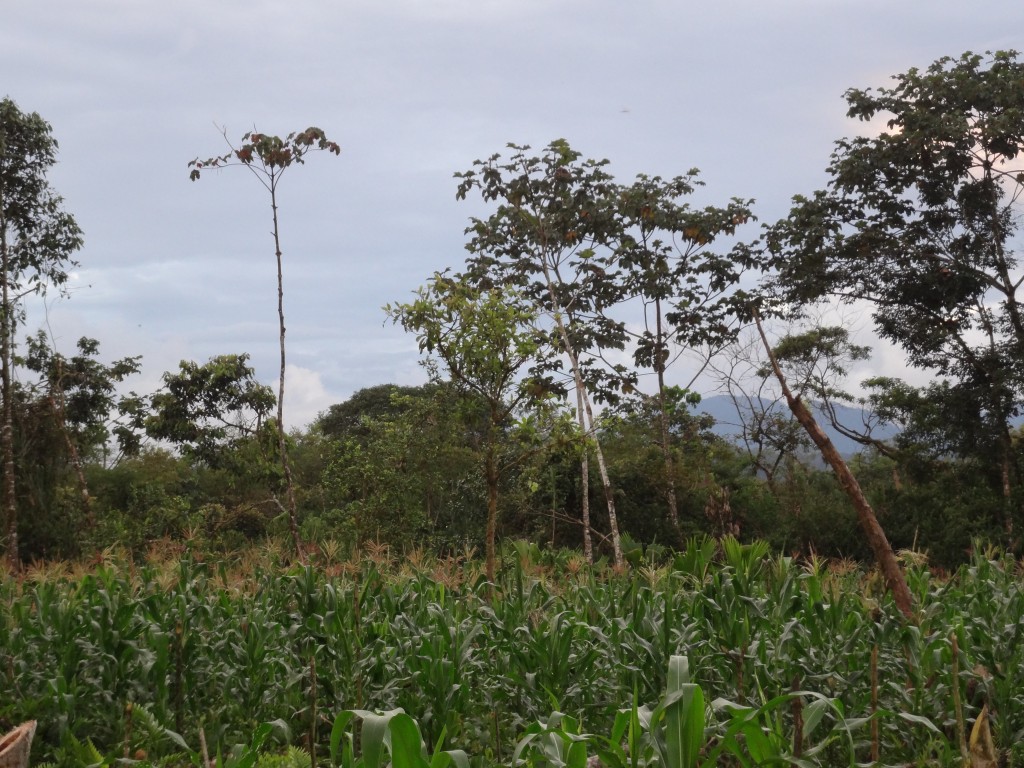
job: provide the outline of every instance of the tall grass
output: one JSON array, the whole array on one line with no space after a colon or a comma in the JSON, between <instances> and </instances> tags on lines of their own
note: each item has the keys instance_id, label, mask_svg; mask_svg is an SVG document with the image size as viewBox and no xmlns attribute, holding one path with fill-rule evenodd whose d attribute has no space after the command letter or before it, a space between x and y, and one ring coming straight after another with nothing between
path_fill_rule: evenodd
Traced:
<instances>
[{"instance_id":1,"label":"tall grass","mask_svg":"<svg viewBox=\"0 0 1024 768\"><path fill-rule=\"evenodd\" d=\"M667 692L686 689L689 711L702 711L701 739L686 764L712 757L726 764L760 764L750 752L759 732L765 736L761 757L805 764L961 764L960 748L983 710L996 747L1008 750L1024 740L1024 691L1016 681L1024 663L1024 599L1017 562L998 553L978 551L969 565L940 581L921 563L908 564L908 578L920 606L915 622L906 623L886 598L876 578L848 564L772 557L763 546L693 540L675 559L643 562L628 573L582 567L574 554L509 548L491 600L475 560L390 559L382 549L350 561L281 569L271 557L231 567L190 557L137 564L115 556L87 572L42 568L0 586L0 726L37 718L36 760L85 765L81 746L91 744L97 755L197 763L202 740L211 754L232 754L261 734L260 751L282 750L289 741L322 762L343 747L336 719L345 712L408 714L425 745L457 745L478 765L540 764L558 757L622 753L625 764L640 766L641 737L647 740L646 764L666 764L657 733L685 697L666 703ZM722 745L731 741L746 745L742 759ZM352 756L361 744L352 730Z\"/></svg>"}]
</instances>

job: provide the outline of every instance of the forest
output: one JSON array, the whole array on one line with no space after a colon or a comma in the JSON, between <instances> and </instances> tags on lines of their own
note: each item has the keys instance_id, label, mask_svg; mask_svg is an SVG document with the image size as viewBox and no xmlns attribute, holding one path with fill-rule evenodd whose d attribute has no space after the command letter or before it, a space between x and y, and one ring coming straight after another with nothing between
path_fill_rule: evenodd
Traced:
<instances>
[{"instance_id":1,"label":"forest","mask_svg":"<svg viewBox=\"0 0 1024 768\"><path fill-rule=\"evenodd\" d=\"M250 131L225 154L187 163L192 180L209 185L219 171L251 174L267 192L277 270L280 368L275 389L238 349L164 373L159 391L135 392L142 356L107 361L99 339L82 338L74 351L57 351L49 329L36 330L25 299L64 288L84 236L46 176L58 157L51 125L6 98L0 105L0 516L6 571L0 592L0 726L38 718L37 755L59 765L141 763L216 764L457 765L656 765L1019 764L1024 715L1007 649L1020 654L1024 327L1018 247L1024 174L1024 66L1015 52L951 57L895 76L888 86L845 93L850 117L885 121L880 133L836 140L824 189L795 196L785 219L760 222L755 201L737 197L696 206L700 172L620 180L558 138L539 150L514 143L454 174L453 193L487 208L466 223L466 258L383 307L382 318L416 337L427 383L368 385L298 429L284 423L288 259L279 242L280 179L343 150L315 126L281 137ZM850 369L871 355L843 319L868 317L874 334L899 348L919 385L893 374L851 382ZM735 411L727 431L700 407L710 388Z\"/></svg>"}]
</instances>

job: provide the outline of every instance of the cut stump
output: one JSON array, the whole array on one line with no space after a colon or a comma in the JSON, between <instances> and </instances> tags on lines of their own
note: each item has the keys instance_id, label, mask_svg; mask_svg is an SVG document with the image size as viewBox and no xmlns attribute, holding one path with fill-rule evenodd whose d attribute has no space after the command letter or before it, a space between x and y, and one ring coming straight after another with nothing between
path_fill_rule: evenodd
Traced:
<instances>
[{"instance_id":1,"label":"cut stump","mask_svg":"<svg viewBox=\"0 0 1024 768\"><path fill-rule=\"evenodd\" d=\"M27 768L29 764L29 757L33 738L38 724L33 720L20 725L0 738L0 768Z\"/></svg>"}]
</instances>

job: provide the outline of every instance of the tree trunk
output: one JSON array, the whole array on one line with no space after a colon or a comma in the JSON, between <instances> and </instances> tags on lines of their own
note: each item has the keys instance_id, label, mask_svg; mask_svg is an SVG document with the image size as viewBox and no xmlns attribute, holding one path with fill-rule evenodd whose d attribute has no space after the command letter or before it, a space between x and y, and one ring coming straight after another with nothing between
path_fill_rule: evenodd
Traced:
<instances>
[{"instance_id":1,"label":"tree trunk","mask_svg":"<svg viewBox=\"0 0 1024 768\"><path fill-rule=\"evenodd\" d=\"M61 431L78 484L86 518L86 525L91 531L95 526L95 517L93 512L87 480L84 473L84 469L80 454L66 427L63 391L61 389L59 398L55 398L51 393L48 397L48 403L53 413L59 429Z\"/></svg>"},{"instance_id":2,"label":"tree trunk","mask_svg":"<svg viewBox=\"0 0 1024 768\"><path fill-rule=\"evenodd\" d=\"M584 555L588 563L592 565L594 561L591 528L589 498L589 446L584 443L584 450L581 460L581 517L583 529L583 539ZM587 435L586 424L583 407L583 394L580 388L576 387L578 410L578 419L582 435Z\"/></svg>"},{"instance_id":3,"label":"tree trunk","mask_svg":"<svg viewBox=\"0 0 1024 768\"><path fill-rule=\"evenodd\" d=\"M660 299L655 299L656 329L658 344L657 357L655 363L658 382L659 419L661 447L665 469L666 495L669 519L678 545L682 543L682 539L678 508L675 480L675 468L670 446L669 422L665 396L665 358L669 352L664 348Z\"/></svg>"},{"instance_id":4,"label":"tree trunk","mask_svg":"<svg viewBox=\"0 0 1024 768\"><path fill-rule=\"evenodd\" d=\"M614 499L614 494L600 442L596 432L594 415L589 396L586 391L578 359L569 339L567 331L560 317L555 316L574 374L578 395L582 400L587 421L585 434L592 438L600 476L608 510L610 535L612 540L614 561L617 568L621 568L623 564L621 544Z\"/></svg>"},{"instance_id":5,"label":"tree trunk","mask_svg":"<svg viewBox=\"0 0 1024 768\"><path fill-rule=\"evenodd\" d=\"M612 539L614 561L617 568L621 568L623 564L622 552L613 492L602 450L596 432L593 411L580 368L578 358L561 315L561 306L556 295L549 265L544 259L542 266L551 303L553 317L563 344L564 350L570 362L578 395L582 400L588 427L586 434L593 437L597 462L608 509L610 534Z\"/></svg>"},{"instance_id":6,"label":"tree trunk","mask_svg":"<svg viewBox=\"0 0 1024 768\"><path fill-rule=\"evenodd\" d=\"M0 315L0 391L3 401L0 429L0 454L2 454L3 474L2 505L7 524L7 557L10 570L15 573L20 571L20 565L13 437L13 408L11 378L11 344L13 316L10 300L10 255L5 221L0 217L0 280L2 284Z\"/></svg>"},{"instance_id":7,"label":"tree trunk","mask_svg":"<svg viewBox=\"0 0 1024 768\"><path fill-rule=\"evenodd\" d=\"M1001 485L1004 503L1004 528L1006 533L1008 546L1013 547L1014 522L1013 517L1013 486L1012 477L1013 443L1009 430L1004 427L1000 438L1001 446Z\"/></svg>"},{"instance_id":8,"label":"tree trunk","mask_svg":"<svg viewBox=\"0 0 1024 768\"><path fill-rule=\"evenodd\" d=\"M856 479L826 433L822 430L800 398L793 395L765 334L758 315L755 310L754 319L773 371L780 384L788 405L798 422L802 425L818 448L823 458L833 470L841 486L853 503L861 526L883 574L887 587L892 594L897 607L906 618L913 619L913 600L900 566L880 524Z\"/></svg>"},{"instance_id":9,"label":"tree trunk","mask_svg":"<svg viewBox=\"0 0 1024 768\"><path fill-rule=\"evenodd\" d=\"M287 510L290 531L297 556L300 562L305 563L305 555L297 524L297 507L292 474L288 454L285 428L283 415L285 391L286 357L285 335L286 331L283 303L283 278L282 253L280 245L278 219L278 209L276 201L276 179L271 185L271 198L273 217L273 233L276 259L279 327L280 359L279 387L277 409L278 445L286 486Z\"/></svg>"},{"instance_id":10,"label":"tree trunk","mask_svg":"<svg viewBox=\"0 0 1024 768\"><path fill-rule=\"evenodd\" d=\"M498 488L499 476L495 452L496 448L493 440L489 440L485 462L485 469L488 498L488 509L485 546L486 558L486 572L489 585L489 593L493 593L496 571L496 534L498 499Z\"/></svg>"}]
</instances>

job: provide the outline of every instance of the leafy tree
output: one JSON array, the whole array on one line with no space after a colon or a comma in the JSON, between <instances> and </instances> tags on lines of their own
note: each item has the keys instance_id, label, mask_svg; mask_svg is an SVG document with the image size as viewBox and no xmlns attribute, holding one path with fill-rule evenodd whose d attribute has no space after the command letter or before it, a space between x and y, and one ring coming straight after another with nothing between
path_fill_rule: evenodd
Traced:
<instances>
[{"instance_id":1,"label":"leafy tree","mask_svg":"<svg viewBox=\"0 0 1024 768\"><path fill-rule=\"evenodd\" d=\"M48 417L60 438L60 445L36 443L34 453L22 453L23 466L41 467L50 463L42 456L59 457L68 462L75 475L88 524L92 526L94 522L85 465L89 459L106 461L112 438L116 439L119 456L134 455L140 448L144 406L141 398L133 392L123 395L117 395L116 386L140 371L139 357L127 357L107 365L98 361L99 344L96 340L83 337L77 342L78 354L69 358L53 350L45 333L41 331L27 340L25 355L18 359L18 363L41 377L39 382L24 387L24 410ZM28 424L22 420L20 432L26 438ZM32 441L26 441L23 450L27 450Z\"/></svg>"},{"instance_id":2,"label":"leafy tree","mask_svg":"<svg viewBox=\"0 0 1024 768\"><path fill-rule=\"evenodd\" d=\"M623 187L616 197L622 230L615 255L617 264L622 268L627 298L638 298L643 306L643 328L635 334L634 359L638 368L651 370L656 375L661 447L669 518L680 544L680 528L670 435L671 407L665 376L667 369L685 351L706 350L709 356L734 339L738 327L735 318L746 314L747 295L738 286L745 271L756 265L750 248L740 243L722 253L709 248L720 237L733 235L738 227L753 218L750 201L734 199L725 207L692 208L684 199L700 185L695 168L686 175L666 181L658 177L639 176L633 184Z\"/></svg>"},{"instance_id":3,"label":"leafy tree","mask_svg":"<svg viewBox=\"0 0 1024 768\"><path fill-rule=\"evenodd\" d=\"M189 163L191 180L199 180L203 169L239 166L248 168L269 193L272 212L272 232L276 260L277 278L280 362L279 385L277 400L277 425L278 449L286 483L289 522L295 548L299 558L303 556L298 529L295 490L289 461L283 412L285 396L286 358L282 254L278 216L278 188L286 170L296 164L303 164L308 153L325 150L336 155L340 154L340 145L328 139L322 129L310 127L303 131L290 133L286 138L254 132L243 134L241 145L237 149L225 138L230 148L229 153L204 160L195 159Z\"/></svg>"},{"instance_id":4,"label":"leafy tree","mask_svg":"<svg viewBox=\"0 0 1024 768\"><path fill-rule=\"evenodd\" d=\"M694 414L691 410L700 397L680 387L667 386L662 393L650 395L638 393L626 398L602 419L601 432L610 466L614 471L622 496L620 503L622 527L635 539L642 542L671 541L706 529L702 510L710 497L721 490L714 476L711 457L720 440L710 430L714 420L710 416ZM659 514L670 487L677 489L678 517L674 520ZM666 435L670 454L671 476L665 473Z\"/></svg>"},{"instance_id":5,"label":"leafy tree","mask_svg":"<svg viewBox=\"0 0 1024 768\"><path fill-rule=\"evenodd\" d=\"M364 436L368 431L366 424L372 420L397 416L407 408L415 398L421 398L427 395L422 386L401 386L393 384L382 384L364 388L357 391L346 401L332 405L317 418L316 426L324 435L334 439L345 439Z\"/></svg>"},{"instance_id":6,"label":"leafy tree","mask_svg":"<svg viewBox=\"0 0 1024 768\"><path fill-rule=\"evenodd\" d=\"M1019 478L1014 465L1010 425L1024 398L1024 310L1021 305L1021 280L1015 247L1021 220L1016 206L1024 189L1024 90L1020 89L1024 69L1015 52L998 52L985 57L971 53L940 59L923 71L915 68L894 77L894 87L846 92L850 116L864 120L888 118L880 135L839 140L828 169L830 185L810 197L798 197L788 218L773 226L767 239L779 272L775 285L784 301L802 304L827 296L870 303L877 331L904 349L910 364L949 381L949 387L929 395L975 399L976 407L951 409L951 416L974 420L976 426L969 430L949 419L950 432L972 433L981 440L960 444L957 451L968 455L980 447L996 446L1008 531L1012 525L1010 501Z\"/></svg>"},{"instance_id":7,"label":"leafy tree","mask_svg":"<svg viewBox=\"0 0 1024 768\"><path fill-rule=\"evenodd\" d=\"M458 395L452 382L438 382L416 387L382 385L358 391L347 401L331 407L320 424L328 427L332 446L322 480L326 497L326 511L309 517L307 524L314 534L344 538L348 532L356 542L380 539L398 548L429 546L439 550L461 549L468 542L483 541L486 522L478 512L486 503L486 493L480 481L479 436L486 433L486 415Z\"/></svg>"},{"instance_id":8,"label":"leafy tree","mask_svg":"<svg viewBox=\"0 0 1024 768\"><path fill-rule=\"evenodd\" d=\"M776 350L770 345L759 317L755 310L754 320L768 358L771 372L777 379L788 406L796 419L806 431L819 450L824 460L833 470L841 487L853 503L862 532L869 543L887 585L899 610L909 619L913 614L913 598L890 543L862 489L856 478L826 433L822 430L799 394L792 391L778 359Z\"/></svg>"},{"instance_id":9,"label":"leafy tree","mask_svg":"<svg viewBox=\"0 0 1024 768\"><path fill-rule=\"evenodd\" d=\"M57 145L50 126L36 113L23 113L13 101L6 97L0 103L0 396L4 402L0 422L0 458L3 472L2 507L6 523L6 550L10 568L17 569L20 563L18 539L18 508L13 434L14 398L12 385L13 337L17 322L23 317L22 299L28 294L44 292L48 286L61 287L67 282L69 268L75 265L71 255L82 246L82 234L74 219L62 209L62 200L50 186L46 175L56 161Z\"/></svg>"},{"instance_id":10,"label":"leafy tree","mask_svg":"<svg viewBox=\"0 0 1024 768\"><path fill-rule=\"evenodd\" d=\"M529 147L509 145L515 154L503 161L499 154L474 163L474 169L455 175L460 179L457 195L462 200L474 189L487 201L498 201L498 208L488 219L471 219L467 276L485 289L495 283L512 287L552 322L552 345L566 357L578 400L581 428L593 445L607 505L615 563L623 565L614 495L598 435L592 400L614 401L623 389L632 389L634 377L621 363L608 368L595 364L605 351L624 348L628 338L620 322L610 320L599 310L622 299L622 284L614 277L611 244L617 224L614 212L615 185L603 168L607 161L585 161L562 139L550 144L541 156L528 156ZM589 524L584 517L584 532L587 537ZM553 367L560 367L561 361L553 358Z\"/></svg>"},{"instance_id":11,"label":"leafy tree","mask_svg":"<svg viewBox=\"0 0 1024 768\"><path fill-rule=\"evenodd\" d=\"M543 355L540 336L534 326L535 317L532 307L510 290L497 287L482 291L444 274L435 274L426 287L419 289L414 302L386 306L389 316L407 330L416 333L421 351L437 356L459 390L486 407L487 414L486 430L483 442L483 468L487 491L486 567L488 580L494 584L499 487L502 473L501 446L503 435L516 411L543 392L544 382L521 376L523 369Z\"/></svg>"},{"instance_id":12,"label":"leafy tree","mask_svg":"<svg viewBox=\"0 0 1024 768\"><path fill-rule=\"evenodd\" d=\"M216 356L203 365L190 361L181 361L178 373L164 373L164 388L151 397L151 414L145 420L146 433L152 438L168 442L178 447L186 457L210 467L217 468L231 465L233 451L243 443L259 437L263 433L275 404L275 396L270 388L257 382L252 368L247 364L248 354Z\"/></svg>"}]
</instances>

